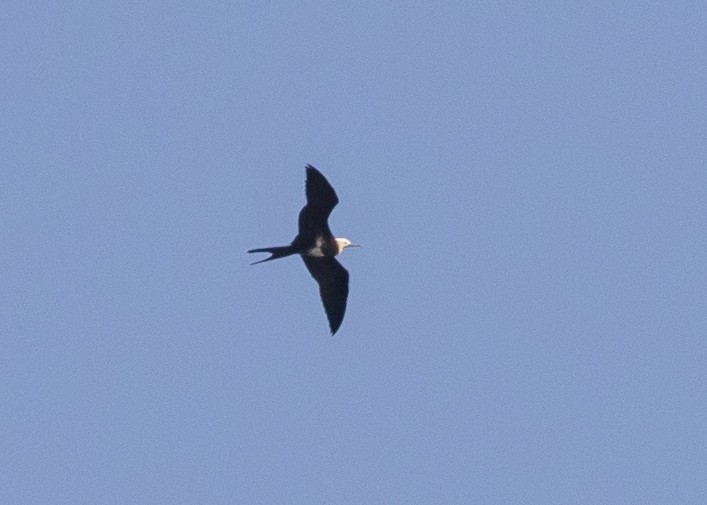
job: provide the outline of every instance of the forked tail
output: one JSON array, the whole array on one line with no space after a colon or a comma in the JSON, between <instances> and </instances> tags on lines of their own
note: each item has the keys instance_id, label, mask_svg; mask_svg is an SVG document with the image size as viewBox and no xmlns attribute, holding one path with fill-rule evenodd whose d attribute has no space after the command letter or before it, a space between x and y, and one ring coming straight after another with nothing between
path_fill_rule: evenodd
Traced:
<instances>
[{"instance_id":1,"label":"forked tail","mask_svg":"<svg viewBox=\"0 0 707 505\"><path fill-rule=\"evenodd\" d=\"M261 248L250 250L246 252L253 253L266 252L271 254L271 256L263 260L257 261L250 264L253 265L272 260L281 258L295 254L298 252L291 244L287 246L281 246Z\"/></svg>"}]
</instances>

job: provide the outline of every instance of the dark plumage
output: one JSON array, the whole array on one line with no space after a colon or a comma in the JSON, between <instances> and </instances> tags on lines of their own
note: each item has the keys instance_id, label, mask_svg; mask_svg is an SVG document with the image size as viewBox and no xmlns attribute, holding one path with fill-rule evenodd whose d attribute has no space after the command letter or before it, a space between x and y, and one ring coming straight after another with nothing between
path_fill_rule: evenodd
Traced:
<instances>
[{"instance_id":1,"label":"dark plumage","mask_svg":"<svg viewBox=\"0 0 707 505\"><path fill-rule=\"evenodd\" d=\"M247 251L250 253L267 252L272 256L252 264L256 264L296 254L301 255L308 270L319 285L321 297L329 323L332 335L336 333L344 318L348 294L349 272L334 258L347 247L356 247L347 239L333 237L328 225L328 218L332 210L338 203L338 198L333 188L322 174L311 165L306 165L306 191L307 203L299 213L299 232L290 245L255 249Z\"/></svg>"}]
</instances>

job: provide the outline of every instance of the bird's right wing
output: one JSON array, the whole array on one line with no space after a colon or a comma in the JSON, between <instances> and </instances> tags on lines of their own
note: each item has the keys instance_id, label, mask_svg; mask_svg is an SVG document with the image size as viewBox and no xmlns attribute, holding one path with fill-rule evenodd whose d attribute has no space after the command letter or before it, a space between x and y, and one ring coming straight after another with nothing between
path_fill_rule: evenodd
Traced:
<instances>
[{"instance_id":1,"label":"bird's right wing","mask_svg":"<svg viewBox=\"0 0 707 505\"><path fill-rule=\"evenodd\" d=\"M338 198L333 188L324 176L315 168L307 164L306 171L306 193L307 203L302 209L299 216L299 232L303 239L312 240L315 235L321 233L330 234L327 222L330 214L333 209L338 203Z\"/></svg>"},{"instance_id":2,"label":"bird's right wing","mask_svg":"<svg viewBox=\"0 0 707 505\"><path fill-rule=\"evenodd\" d=\"M333 257L314 257L303 255L302 258L310 273L319 285L321 298L329 322L332 335L338 330L343 320L346 308L348 294L349 272Z\"/></svg>"},{"instance_id":3,"label":"bird's right wing","mask_svg":"<svg viewBox=\"0 0 707 505\"><path fill-rule=\"evenodd\" d=\"M334 189L327 180L317 169L310 165L306 165L306 191L307 205L321 213L326 220L333 209L338 203L338 198Z\"/></svg>"}]
</instances>

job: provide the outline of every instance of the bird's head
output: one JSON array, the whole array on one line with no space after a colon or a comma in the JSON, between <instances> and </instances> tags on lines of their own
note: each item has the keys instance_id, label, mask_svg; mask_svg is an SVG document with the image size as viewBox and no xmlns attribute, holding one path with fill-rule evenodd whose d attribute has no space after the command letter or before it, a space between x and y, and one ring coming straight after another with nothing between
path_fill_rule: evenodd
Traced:
<instances>
[{"instance_id":1,"label":"bird's head","mask_svg":"<svg viewBox=\"0 0 707 505\"><path fill-rule=\"evenodd\" d=\"M349 239L343 238L335 238L338 248L338 253L336 254L340 254L345 248L350 247L361 247L359 246L361 245L352 243Z\"/></svg>"}]
</instances>

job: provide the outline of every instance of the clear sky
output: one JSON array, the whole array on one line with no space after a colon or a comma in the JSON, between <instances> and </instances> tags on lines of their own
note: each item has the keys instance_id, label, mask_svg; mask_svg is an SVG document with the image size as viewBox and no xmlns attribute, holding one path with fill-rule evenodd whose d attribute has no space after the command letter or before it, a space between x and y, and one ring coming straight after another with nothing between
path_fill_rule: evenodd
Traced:
<instances>
[{"instance_id":1,"label":"clear sky","mask_svg":"<svg viewBox=\"0 0 707 505\"><path fill-rule=\"evenodd\" d=\"M9 1L0 14L0 500L1 504L268 504L291 503L354 504L695 504L707 502L707 9L701 2L275 2ZM338 335L331 337L314 282L297 256L251 267L247 249L288 243L295 236L307 162L322 170L341 198L329 221L335 234L365 245L340 257L351 275L348 311Z\"/></svg>"}]
</instances>

